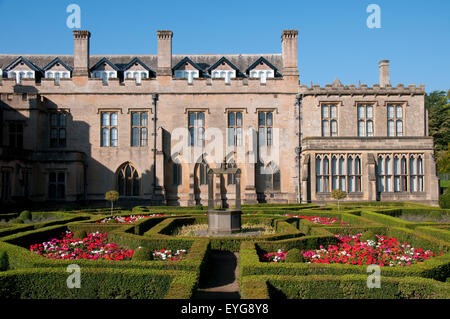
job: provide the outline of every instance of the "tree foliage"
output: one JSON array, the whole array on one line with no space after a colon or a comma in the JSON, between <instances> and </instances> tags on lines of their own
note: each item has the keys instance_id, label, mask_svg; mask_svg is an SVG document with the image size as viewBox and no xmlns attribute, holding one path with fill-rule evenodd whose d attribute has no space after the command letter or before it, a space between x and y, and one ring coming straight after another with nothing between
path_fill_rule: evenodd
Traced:
<instances>
[{"instance_id":1,"label":"tree foliage","mask_svg":"<svg viewBox=\"0 0 450 319\"><path fill-rule=\"evenodd\" d=\"M438 173L450 173L450 155L449 151L450 137L450 89L448 92L442 91L435 91L425 96L425 105L428 111L429 125L429 135L433 137L434 141L434 148L436 161L438 165Z\"/></svg>"},{"instance_id":2,"label":"tree foliage","mask_svg":"<svg viewBox=\"0 0 450 319\"><path fill-rule=\"evenodd\" d=\"M119 193L116 191L112 190L107 192L106 192L105 196L105 200L109 201L111 204L111 214L112 214L114 202L116 202L119 198Z\"/></svg>"}]
</instances>

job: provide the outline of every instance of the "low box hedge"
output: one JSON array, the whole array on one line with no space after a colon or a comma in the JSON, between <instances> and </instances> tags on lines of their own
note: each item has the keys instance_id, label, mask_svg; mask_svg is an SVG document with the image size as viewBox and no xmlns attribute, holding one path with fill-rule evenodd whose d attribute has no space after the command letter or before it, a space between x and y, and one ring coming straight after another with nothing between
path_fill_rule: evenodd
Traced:
<instances>
[{"instance_id":1,"label":"low box hedge","mask_svg":"<svg viewBox=\"0 0 450 319\"><path fill-rule=\"evenodd\" d=\"M191 297L198 278L197 274L191 272L138 269L124 269L90 268L80 267L80 288L67 288L67 280L70 275L65 268L47 268L14 270L0 273L0 299L123 299L158 299L167 298L174 299L178 298L187 299Z\"/></svg>"},{"instance_id":2,"label":"low box hedge","mask_svg":"<svg viewBox=\"0 0 450 319\"><path fill-rule=\"evenodd\" d=\"M276 275L294 275L327 274L339 275L348 274L361 274L366 272L367 266L336 264L287 263L275 263L261 262L259 257L262 252L273 252L279 249L286 251L292 248L297 248L302 250L311 249L319 249L319 245L325 245L332 244L331 240L336 239L334 236L329 237L323 236L306 236L294 240L290 240L274 242L243 242L240 249L239 262L240 276L273 274ZM405 267L382 267L382 274L391 277L398 277L411 276L429 278L444 281L450 276L450 262L449 243L429 237L409 229L394 228L388 230L387 236L398 237L400 241L404 241L421 248L428 249L432 249L436 253L445 252L443 255L426 260L425 262Z\"/></svg>"},{"instance_id":3,"label":"low box hedge","mask_svg":"<svg viewBox=\"0 0 450 319\"><path fill-rule=\"evenodd\" d=\"M450 285L430 279L414 277L389 277L381 276L380 283L380 288L367 288L368 275L341 275L340 276L326 275L290 276L271 275L247 276L241 279L240 283L241 291L241 295L243 299L261 299L274 298L303 299L414 299L418 298L423 299L450 299Z\"/></svg>"}]
</instances>

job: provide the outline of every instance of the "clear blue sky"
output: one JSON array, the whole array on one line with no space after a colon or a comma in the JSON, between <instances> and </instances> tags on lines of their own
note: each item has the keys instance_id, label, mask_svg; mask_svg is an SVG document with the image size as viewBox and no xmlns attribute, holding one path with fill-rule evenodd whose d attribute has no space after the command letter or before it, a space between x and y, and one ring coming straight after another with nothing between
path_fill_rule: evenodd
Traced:
<instances>
[{"instance_id":1,"label":"clear blue sky","mask_svg":"<svg viewBox=\"0 0 450 319\"><path fill-rule=\"evenodd\" d=\"M35 54L73 54L73 42L71 30L66 26L66 7L73 2L81 7L81 29L91 30L91 54L153 54L157 53L156 30L167 29L174 31L173 48L174 54L211 53L281 53L280 35L283 29L299 29L299 69L302 83L329 84L337 77L345 84L364 83L370 85L378 82L378 60L391 59L391 84L425 84L427 92L450 89L450 0L371 0L273 1L234 0L218 1L189 0L143 1L58 0L46 1L0 0L0 53ZM366 9L373 2L381 7L381 29L369 29L366 25L367 14Z\"/></svg>"}]
</instances>

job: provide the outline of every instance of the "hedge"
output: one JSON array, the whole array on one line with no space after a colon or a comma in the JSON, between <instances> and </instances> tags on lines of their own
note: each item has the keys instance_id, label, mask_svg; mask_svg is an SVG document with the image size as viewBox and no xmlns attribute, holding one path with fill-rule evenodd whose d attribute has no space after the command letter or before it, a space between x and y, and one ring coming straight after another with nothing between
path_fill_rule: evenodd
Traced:
<instances>
[{"instance_id":1,"label":"hedge","mask_svg":"<svg viewBox=\"0 0 450 319\"><path fill-rule=\"evenodd\" d=\"M275 242L243 242L240 249L239 264L240 276L273 274L274 275L294 275L327 274L339 275L348 274L361 274L366 272L366 266L335 264L286 263L276 263L260 262L259 255L264 252L272 252L281 249L286 251L292 248L307 249L318 249L320 245L329 245L334 237L306 236L295 240L290 240ZM430 242L433 239L407 229L393 229L394 233L389 233L389 235L396 235L404 239L410 239L415 235L419 237L412 244L418 243L424 245L426 242L428 247L438 247L442 246L447 251L444 255L432 258L422 263L406 267L382 267L382 271L383 275L391 277L415 276L419 277L432 278L441 281L445 281L447 277L450 277L450 255L448 248L449 243L437 240Z\"/></svg>"},{"instance_id":2,"label":"hedge","mask_svg":"<svg viewBox=\"0 0 450 319\"><path fill-rule=\"evenodd\" d=\"M135 269L86 268L80 267L80 288L67 288L67 280L71 273L67 272L65 268L47 268L14 270L0 273L0 299L102 299L120 299L124 298L143 299L179 298L186 299L191 297L198 278L196 274L188 272Z\"/></svg>"},{"instance_id":3,"label":"hedge","mask_svg":"<svg viewBox=\"0 0 450 319\"><path fill-rule=\"evenodd\" d=\"M414 277L403 278L382 276L380 282L380 288L367 288L368 274L365 275L344 275L340 276L326 275L290 276L267 275L257 276L248 276L243 278L240 283L242 299L249 299L285 298L294 299L406 299L413 299L417 298L432 299L450 299L450 285L430 279Z\"/></svg>"}]
</instances>

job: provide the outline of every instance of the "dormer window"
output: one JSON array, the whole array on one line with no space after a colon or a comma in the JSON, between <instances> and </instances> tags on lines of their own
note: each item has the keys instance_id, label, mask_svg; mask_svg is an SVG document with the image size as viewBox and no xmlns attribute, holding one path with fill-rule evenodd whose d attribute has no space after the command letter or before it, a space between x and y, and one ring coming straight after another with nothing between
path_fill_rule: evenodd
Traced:
<instances>
[{"instance_id":1,"label":"dormer window","mask_svg":"<svg viewBox=\"0 0 450 319\"><path fill-rule=\"evenodd\" d=\"M45 78L54 79L55 81L55 83L59 83L59 80L62 79L66 79L70 78L70 72L68 71L46 71L45 74Z\"/></svg>"},{"instance_id":2,"label":"dormer window","mask_svg":"<svg viewBox=\"0 0 450 319\"><path fill-rule=\"evenodd\" d=\"M115 71L94 71L92 74L93 78L98 78L102 79L103 83L107 83L109 79L113 78L117 78L117 72Z\"/></svg>"},{"instance_id":3,"label":"dormer window","mask_svg":"<svg viewBox=\"0 0 450 319\"><path fill-rule=\"evenodd\" d=\"M22 80L27 78L30 79L36 79L36 72L41 72L41 70L36 66L25 58L23 57L19 57L5 68L6 73L8 78L16 80L16 83L20 84Z\"/></svg>"},{"instance_id":4,"label":"dormer window","mask_svg":"<svg viewBox=\"0 0 450 319\"><path fill-rule=\"evenodd\" d=\"M266 79L269 78L274 78L274 70L253 70L251 71L250 72L250 77L253 78L260 78L261 83L266 83Z\"/></svg>"},{"instance_id":5,"label":"dormer window","mask_svg":"<svg viewBox=\"0 0 450 319\"><path fill-rule=\"evenodd\" d=\"M23 70L16 70L12 71L9 71L8 74L8 78L12 79L16 79L16 83L19 84L23 81L20 80L27 78L34 79L35 77L35 72L33 71Z\"/></svg>"},{"instance_id":6,"label":"dormer window","mask_svg":"<svg viewBox=\"0 0 450 319\"><path fill-rule=\"evenodd\" d=\"M174 72L175 78L184 79L188 79L188 83L193 83L193 79L195 78L199 78L199 71L197 70L177 70Z\"/></svg>"},{"instance_id":7,"label":"dormer window","mask_svg":"<svg viewBox=\"0 0 450 319\"><path fill-rule=\"evenodd\" d=\"M223 78L225 79L225 83L230 83L231 78L236 78L236 71L234 70L215 70L213 71L212 72L212 78Z\"/></svg>"},{"instance_id":8,"label":"dormer window","mask_svg":"<svg viewBox=\"0 0 450 319\"><path fill-rule=\"evenodd\" d=\"M131 71L131 70L125 72L125 78L128 79L135 79L136 81L136 83L141 83L141 80L144 79L149 78L149 71Z\"/></svg>"}]
</instances>

